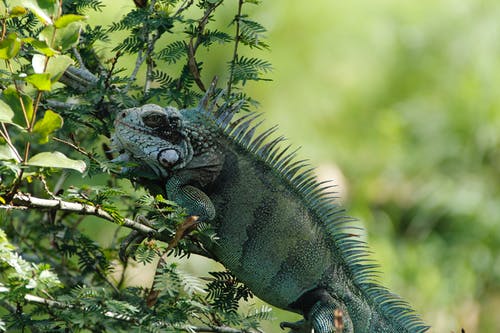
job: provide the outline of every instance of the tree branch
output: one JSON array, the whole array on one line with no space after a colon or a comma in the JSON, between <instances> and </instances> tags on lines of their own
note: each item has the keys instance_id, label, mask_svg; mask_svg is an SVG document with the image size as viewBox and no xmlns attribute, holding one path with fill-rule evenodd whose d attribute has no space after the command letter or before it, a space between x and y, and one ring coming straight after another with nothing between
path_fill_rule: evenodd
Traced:
<instances>
[{"instance_id":1,"label":"tree branch","mask_svg":"<svg viewBox=\"0 0 500 333\"><path fill-rule=\"evenodd\" d=\"M69 212L73 212L82 215L91 215L99 217L106 220L140 232L161 240L163 238L156 230L145 225L126 218L119 220L115 218L110 214L97 206L73 202L64 201L60 199L44 199L31 196L27 194L18 193L14 195L12 201L13 205L1 205L0 208L7 209L26 209L30 208L53 209Z\"/></svg>"},{"instance_id":2,"label":"tree branch","mask_svg":"<svg viewBox=\"0 0 500 333\"><path fill-rule=\"evenodd\" d=\"M230 73L228 82L227 87L227 95L230 96L231 92L231 90L234 78L234 68L236 63L238 59L238 48L240 40L240 24L242 9L244 2L243 0L239 0L238 3L238 7L237 14L235 18L236 29L235 34L235 39L232 59L231 62Z\"/></svg>"},{"instance_id":3,"label":"tree branch","mask_svg":"<svg viewBox=\"0 0 500 333\"><path fill-rule=\"evenodd\" d=\"M45 298L30 294L26 294L23 299L28 302L35 303L49 306L50 307L61 308L65 308L69 309L76 308L74 305L61 302ZM107 317L120 320L131 321L135 321L131 317L122 314L116 313L109 311L104 312L104 314ZM10 288L0 286L0 293L6 293L10 292Z\"/></svg>"},{"instance_id":4,"label":"tree branch","mask_svg":"<svg viewBox=\"0 0 500 333\"><path fill-rule=\"evenodd\" d=\"M203 333L249 333L246 331L225 326L205 327L188 326L190 327L176 327L176 328L187 332L191 332L193 331ZM44 305L50 307L66 309L78 309L78 307L74 305L61 302L45 298L30 294L26 294L23 299L28 302L33 303ZM114 319L133 323L138 324L135 318L122 314L109 311L104 312L104 316ZM10 289L6 287L0 286L0 294L10 292ZM7 303L1 306L7 307L11 306Z\"/></svg>"},{"instance_id":5,"label":"tree branch","mask_svg":"<svg viewBox=\"0 0 500 333\"><path fill-rule=\"evenodd\" d=\"M78 68L73 66L69 66L61 77L59 81L60 82L76 90L77 91L85 93L93 86L97 84L98 78L92 73L86 69Z\"/></svg>"},{"instance_id":6,"label":"tree branch","mask_svg":"<svg viewBox=\"0 0 500 333\"><path fill-rule=\"evenodd\" d=\"M0 209L4 209L8 210L12 209L23 210L34 208L53 210L58 210L67 212L71 212L82 215L87 215L96 216L103 219L139 232L155 239L166 242L170 242L172 239L167 238L155 229L147 225L140 223L128 218L117 219L107 212L97 206L86 204L66 201L59 199L46 199L30 196L32 195L21 193L16 193L13 198L11 205L0 205ZM195 254L211 259L215 260L213 255L204 248L194 243L189 246L189 252Z\"/></svg>"},{"instance_id":7,"label":"tree branch","mask_svg":"<svg viewBox=\"0 0 500 333\"><path fill-rule=\"evenodd\" d=\"M188 60L187 65L190 72L193 76L195 82L200 89L204 92L206 91L206 88L202 82L198 68L197 62L195 56L198 48L202 41L202 36L206 26L211 16L215 9L221 5L223 1L218 1L207 8L202 17L198 22L198 25L196 29L196 34L192 35L188 44ZM194 40L196 36L196 41Z\"/></svg>"},{"instance_id":8,"label":"tree branch","mask_svg":"<svg viewBox=\"0 0 500 333\"><path fill-rule=\"evenodd\" d=\"M192 327L193 330L197 332L204 333L212 333L210 332L217 333L249 333L248 331L237 329L231 327L223 326L219 326L217 327Z\"/></svg>"}]
</instances>

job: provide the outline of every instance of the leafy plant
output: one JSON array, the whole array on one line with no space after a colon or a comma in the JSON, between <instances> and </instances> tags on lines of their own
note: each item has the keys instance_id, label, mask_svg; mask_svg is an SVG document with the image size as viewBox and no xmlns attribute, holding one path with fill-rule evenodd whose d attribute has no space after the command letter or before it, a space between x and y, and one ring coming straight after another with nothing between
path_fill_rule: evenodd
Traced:
<instances>
[{"instance_id":1,"label":"leafy plant","mask_svg":"<svg viewBox=\"0 0 500 333\"><path fill-rule=\"evenodd\" d=\"M262 50L268 47L264 41L265 28L243 12L246 4L255 5L257 1L239 1L233 20L225 23L227 32L211 26L223 1L192 1L166 0L134 1L136 7L110 26L91 26L85 21L95 11L106 9L100 0L25 0L13 2L0 1L0 57L4 64L0 68L0 330L42 332L90 331L95 332L247 332L259 330L260 321L271 318L267 307L240 314L237 301L251 297L248 290L227 273L213 273L214 280L206 281L189 275L168 262L167 255L187 256L202 250L196 240L203 237L216 242L216 236L210 226L202 224L187 238L178 230L189 230L188 220L182 208L160 196L153 197L131 188L122 178L119 163L111 162L112 157L107 144L116 110L152 101L176 104L180 107L193 106L202 97L213 78L204 74L203 55L225 45L232 45L227 71L219 74L227 81L222 98L225 104L243 100L248 108L254 101L241 90L245 82L261 80L272 68L266 60L239 55L240 45ZM159 260L153 285L148 288L128 286L125 279L129 254L141 264ZM133 253L125 253L120 241L127 240L125 229L143 235L143 241L132 245ZM87 229L89 225L109 232L110 243L104 246ZM134 55L135 63L130 74L120 65L124 55ZM113 44L111 56L102 56L97 45L102 41ZM126 38L114 39L115 32L126 33Z\"/></svg>"}]
</instances>

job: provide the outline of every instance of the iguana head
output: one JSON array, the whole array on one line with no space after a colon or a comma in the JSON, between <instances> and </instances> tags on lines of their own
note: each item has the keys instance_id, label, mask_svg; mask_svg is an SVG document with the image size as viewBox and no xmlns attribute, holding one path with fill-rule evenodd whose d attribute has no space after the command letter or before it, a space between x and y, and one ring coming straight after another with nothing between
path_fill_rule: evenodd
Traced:
<instances>
[{"instance_id":1,"label":"iguana head","mask_svg":"<svg viewBox=\"0 0 500 333\"><path fill-rule=\"evenodd\" d=\"M148 104L141 107L127 109L118 113L114 123L115 131L112 140L114 146L121 154L117 160L126 161L132 160L138 162L145 172L145 166L149 167L154 174L146 178L166 177L173 171L184 167L193 159L193 149L185 128L180 112L172 107L163 108L154 104Z\"/></svg>"},{"instance_id":2,"label":"iguana head","mask_svg":"<svg viewBox=\"0 0 500 333\"><path fill-rule=\"evenodd\" d=\"M222 149L217 139L218 130L209 113L200 108L182 110L180 111L173 107L164 108L154 104L148 104L143 106L124 110L118 113L114 124L115 130L112 140L114 148L122 154L115 160L136 162L137 166L131 171L136 176L152 179L157 178L168 178L177 172L190 172L194 182L204 185L212 181L219 173L224 160Z\"/></svg>"}]
</instances>

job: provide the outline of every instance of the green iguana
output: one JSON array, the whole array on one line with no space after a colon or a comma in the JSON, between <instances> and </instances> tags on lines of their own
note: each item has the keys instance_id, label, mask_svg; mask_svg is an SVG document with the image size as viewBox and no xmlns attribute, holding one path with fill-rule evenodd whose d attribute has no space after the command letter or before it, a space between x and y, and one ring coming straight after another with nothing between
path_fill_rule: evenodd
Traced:
<instances>
[{"instance_id":1,"label":"green iguana","mask_svg":"<svg viewBox=\"0 0 500 333\"><path fill-rule=\"evenodd\" d=\"M269 138L276 129L275 126L255 136L257 114L250 113L233 121L234 108L222 107L215 113L204 99L197 108L178 110L172 107L163 108L153 104L127 109L118 113L115 121L114 146L121 154L118 159L135 161L139 166L133 170L135 175L162 183L169 199L185 207L188 213L212 224L218 236L218 242L204 245L215 259L219 261L261 299L277 307L302 314L305 319L295 323L282 323L281 327L291 328L291 332L331 333L338 331L359 333L424 332L428 329L407 303L374 281L374 265L367 257L366 244L350 232L350 218L346 217L343 209L334 203L334 195L325 192L331 185L316 182L311 169L302 161L294 161L295 153L279 147L284 137Z\"/></svg>"}]
</instances>

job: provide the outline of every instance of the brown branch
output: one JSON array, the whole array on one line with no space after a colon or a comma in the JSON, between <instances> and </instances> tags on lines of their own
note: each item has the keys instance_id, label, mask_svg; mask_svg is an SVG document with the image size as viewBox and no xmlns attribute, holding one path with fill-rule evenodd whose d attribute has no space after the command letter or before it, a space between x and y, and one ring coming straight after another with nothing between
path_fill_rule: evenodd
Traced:
<instances>
[{"instance_id":1,"label":"brown branch","mask_svg":"<svg viewBox=\"0 0 500 333\"><path fill-rule=\"evenodd\" d=\"M235 40L233 52L233 56L231 62L230 74L229 79L227 86L227 96L230 96L231 92L232 85L234 78L234 67L238 57L238 48L240 40L240 22L243 4L244 4L244 0L239 0L238 3L238 8L237 13L235 19L236 28L235 35Z\"/></svg>"},{"instance_id":2,"label":"brown branch","mask_svg":"<svg viewBox=\"0 0 500 333\"><path fill-rule=\"evenodd\" d=\"M115 218L110 214L97 206L81 203L64 201L60 199L45 199L34 197L30 195L21 193L14 194L12 201L12 205L2 205L0 208L5 209L27 209L31 208L50 209L76 213L82 215L90 215L99 217L103 219L146 234L158 239L162 239L160 234L156 230L145 225L126 218L119 220Z\"/></svg>"},{"instance_id":3,"label":"brown branch","mask_svg":"<svg viewBox=\"0 0 500 333\"><path fill-rule=\"evenodd\" d=\"M204 92L206 91L206 88L203 82L202 82L197 63L195 56L198 48L201 44L203 31L205 30L205 27L209 21L210 17L217 7L221 5L223 1L220 1L213 4L207 8L203 15L198 22L198 25L196 29L196 34L191 37L188 44L188 60L187 65L190 72L193 76L195 82L200 89Z\"/></svg>"}]
</instances>

